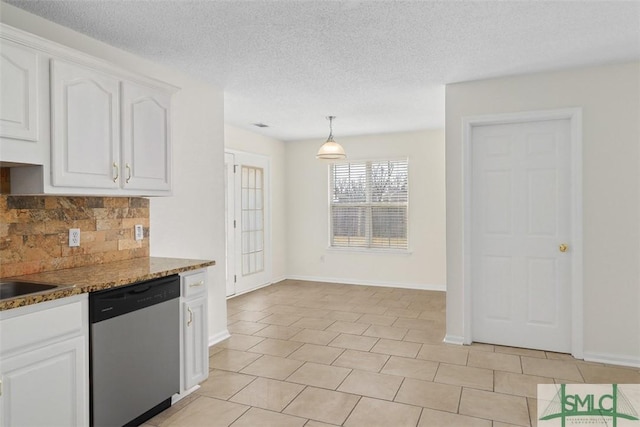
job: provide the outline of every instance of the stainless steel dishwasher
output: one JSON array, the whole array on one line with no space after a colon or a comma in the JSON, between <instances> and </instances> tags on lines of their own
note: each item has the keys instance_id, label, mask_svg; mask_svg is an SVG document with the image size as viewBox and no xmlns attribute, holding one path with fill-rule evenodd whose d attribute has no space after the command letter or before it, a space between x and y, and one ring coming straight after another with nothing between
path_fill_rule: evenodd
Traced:
<instances>
[{"instance_id":1,"label":"stainless steel dishwasher","mask_svg":"<svg viewBox=\"0 0 640 427\"><path fill-rule=\"evenodd\" d=\"M171 405L171 396L179 391L180 361L179 349L180 331L179 305L180 287L179 277L175 275L108 290L91 293L89 298L90 316L90 331L91 425L109 427L140 424Z\"/></svg>"}]
</instances>

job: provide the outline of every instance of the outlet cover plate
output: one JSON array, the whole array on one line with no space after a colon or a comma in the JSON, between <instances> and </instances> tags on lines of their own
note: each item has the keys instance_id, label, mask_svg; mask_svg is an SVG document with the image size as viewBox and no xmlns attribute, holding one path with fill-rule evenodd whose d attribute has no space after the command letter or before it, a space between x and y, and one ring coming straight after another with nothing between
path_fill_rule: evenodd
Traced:
<instances>
[{"instance_id":1,"label":"outlet cover plate","mask_svg":"<svg viewBox=\"0 0 640 427\"><path fill-rule=\"evenodd\" d=\"M137 224L134 226L135 232L135 240L140 241L141 239L142 241L144 237L143 230L143 226L139 224Z\"/></svg>"},{"instance_id":2,"label":"outlet cover plate","mask_svg":"<svg viewBox=\"0 0 640 427\"><path fill-rule=\"evenodd\" d=\"M69 229L69 247L79 247L80 245L80 229L76 228L71 228L73 229Z\"/></svg>"}]
</instances>

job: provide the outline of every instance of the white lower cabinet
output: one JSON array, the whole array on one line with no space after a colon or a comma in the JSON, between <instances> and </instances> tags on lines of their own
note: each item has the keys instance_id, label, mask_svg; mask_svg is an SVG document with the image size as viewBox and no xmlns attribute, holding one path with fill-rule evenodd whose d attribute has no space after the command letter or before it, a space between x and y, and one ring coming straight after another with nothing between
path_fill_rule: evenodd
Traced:
<instances>
[{"instance_id":1,"label":"white lower cabinet","mask_svg":"<svg viewBox=\"0 0 640 427\"><path fill-rule=\"evenodd\" d=\"M2 361L2 422L2 426L75 426L84 425L82 412L76 402L86 400L78 394L84 391L81 384L78 384L78 363L87 343L81 336L60 342L50 346L12 357Z\"/></svg>"},{"instance_id":2,"label":"white lower cabinet","mask_svg":"<svg viewBox=\"0 0 640 427\"><path fill-rule=\"evenodd\" d=\"M182 379L181 390L185 395L194 387L208 378L209 371L208 346L208 323L207 316L208 312L206 270L200 270L192 272L181 274L182 288L182 329L183 333L182 346Z\"/></svg>"},{"instance_id":3,"label":"white lower cabinet","mask_svg":"<svg viewBox=\"0 0 640 427\"><path fill-rule=\"evenodd\" d=\"M0 381L0 426L85 426L89 424L88 385L88 317L87 294L76 296L0 312Z\"/></svg>"},{"instance_id":4,"label":"white lower cabinet","mask_svg":"<svg viewBox=\"0 0 640 427\"><path fill-rule=\"evenodd\" d=\"M208 378L208 359L206 313L207 306L206 297L199 297L184 302L184 309L186 313L186 318L184 342L184 387L188 390Z\"/></svg>"}]
</instances>

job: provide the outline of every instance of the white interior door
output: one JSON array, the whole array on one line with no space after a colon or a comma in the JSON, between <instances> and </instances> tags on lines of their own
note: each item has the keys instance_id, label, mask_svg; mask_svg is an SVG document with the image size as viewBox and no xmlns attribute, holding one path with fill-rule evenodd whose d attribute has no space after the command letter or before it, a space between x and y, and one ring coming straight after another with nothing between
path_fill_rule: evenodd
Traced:
<instances>
[{"instance_id":1,"label":"white interior door","mask_svg":"<svg viewBox=\"0 0 640 427\"><path fill-rule=\"evenodd\" d=\"M269 159L263 156L245 153L235 152L226 154L233 156L232 167L227 166L232 176L228 174L228 182L233 181L233 185L228 185L227 206L234 206L232 217L228 216L227 255L227 295L242 293L269 284L271 277L271 268L269 192ZM233 280L233 287L229 282ZM232 194L233 201L229 200Z\"/></svg>"},{"instance_id":2,"label":"white interior door","mask_svg":"<svg viewBox=\"0 0 640 427\"><path fill-rule=\"evenodd\" d=\"M480 126L473 126L471 140L471 257L472 333L473 341L564 352L571 352L571 265L572 261L571 236L571 128L569 119Z\"/></svg>"}]
</instances>

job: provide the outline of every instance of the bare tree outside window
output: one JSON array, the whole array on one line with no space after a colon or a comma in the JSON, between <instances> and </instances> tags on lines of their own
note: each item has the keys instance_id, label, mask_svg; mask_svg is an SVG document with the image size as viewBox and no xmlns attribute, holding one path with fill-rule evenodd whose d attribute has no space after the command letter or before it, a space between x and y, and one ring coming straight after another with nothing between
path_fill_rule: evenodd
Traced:
<instances>
[{"instance_id":1,"label":"bare tree outside window","mask_svg":"<svg viewBox=\"0 0 640 427\"><path fill-rule=\"evenodd\" d=\"M390 249L408 249L408 160L369 161L335 164L330 166L331 182L331 247L350 247Z\"/></svg>"}]
</instances>

